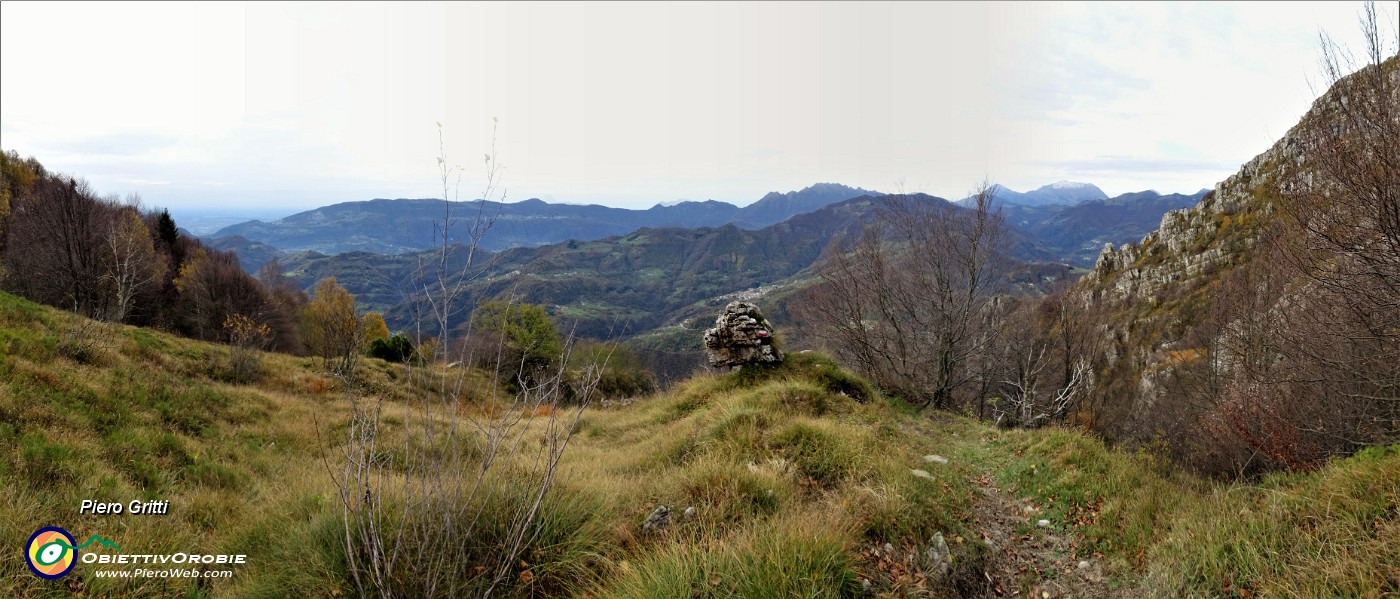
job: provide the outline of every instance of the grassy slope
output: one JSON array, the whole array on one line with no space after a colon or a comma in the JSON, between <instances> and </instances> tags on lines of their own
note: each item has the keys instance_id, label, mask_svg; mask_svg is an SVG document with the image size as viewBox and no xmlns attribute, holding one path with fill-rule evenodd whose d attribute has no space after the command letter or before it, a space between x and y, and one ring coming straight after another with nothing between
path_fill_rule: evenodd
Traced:
<instances>
[{"instance_id":1,"label":"grassy slope","mask_svg":"<svg viewBox=\"0 0 1400 599\"><path fill-rule=\"evenodd\" d=\"M861 405L840 392L860 394L864 386L818 357L798 356L782 369L699 377L661 396L585 414L554 493L539 521L536 540L506 595L590 595L603 597L716 596L770 597L854 595L868 577L876 589L900 596L920 590L916 556L938 532L952 545L954 587L975 589L982 566L996 558L979 543L977 479L1038 507L1050 530L1026 525L1019 535L1070 534L1080 539L1076 558L1101 553L1111 582L1157 595L1376 596L1400 591L1400 453L1378 448L1315 473L1274 477L1254 485L1217 485L1183 476L1146 453L1124 455L1070 430L998 431L959 417L921 415L877 399ZM69 595L65 582L81 581L89 594L147 596L330 596L351 593L340 552L333 482L320 460L317 427L331 439L345 417L344 399L318 372L314 360L272 355L259 385L233 386L218 381L223 348L140 329L113 327L109 347L84 351L69 341L84 321L0 293L0 544L13 550L0 564L0 596ZM201 587L188 580L146 580L139 586L114 586L81 564L65 581L45 582L31 576L14 554L35 528L53 523L83 538L97 532L135 550L249 553L232 578ZM391 397L386 422L399 423L414 394L394 367L368 360L363 367L364 392ZM170 516L78 516L83 499L169 498ZM672 525L661 534L641 531L642 519L661 503L676 508ZM1025 590L1057 572L1028 571L1009 590ZM924 462L930 452L947 456L949 465Z\"/></svg>"}]
</instances>

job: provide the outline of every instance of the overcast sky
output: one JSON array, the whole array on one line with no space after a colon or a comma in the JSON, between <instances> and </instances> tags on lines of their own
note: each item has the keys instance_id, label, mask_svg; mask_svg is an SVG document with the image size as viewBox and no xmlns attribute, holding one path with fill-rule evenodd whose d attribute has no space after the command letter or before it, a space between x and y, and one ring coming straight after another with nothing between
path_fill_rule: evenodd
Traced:
<instances>
[{"instance_id":1,"label":"overcast sky","mask_svg":"<svg viewBox=\"0 0 1400 599\"><path fill-rule=\"evenodd\" d=\"M1282 136L1320 92L1318 31L1359 49L1359 2L1202 4L831 3L481 4L5 3L0 6L0 144L57 170L85 177L102 193L140 193L148 204L184 211L282 211L377 197L441 197L436 165L440 121L449 163L464 166L461 199L477 198L494 117L499 122L497 153L509 202L526 199L639 207L683 199L752 202L764 194L829 181L884 191L901 189L962 198L983 176L1021 191L1059 180L1093 182L1112 195L1132 191L1190 192L1215 184ZM1382 23L1396 23L1396 2L1382 3Z\"/></svg>"}]
</instances>

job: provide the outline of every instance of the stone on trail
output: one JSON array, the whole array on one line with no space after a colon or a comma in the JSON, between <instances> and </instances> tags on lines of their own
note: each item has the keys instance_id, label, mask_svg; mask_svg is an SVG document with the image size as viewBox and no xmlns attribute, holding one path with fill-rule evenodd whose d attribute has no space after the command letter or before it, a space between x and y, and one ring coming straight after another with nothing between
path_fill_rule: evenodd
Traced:
<instances>
[{"instance_id":1,"label":"stone on trail","mask_svg":"<svg viewBox=\"0 0 1400 599\"><path fill-rule=\"evenodd\" d=\"M658 532L665 529L669 525L671 510L669 506L664 505L660 505L651 512L642 525L643 531L650 532Z\"/></svg>"}]
</instances>

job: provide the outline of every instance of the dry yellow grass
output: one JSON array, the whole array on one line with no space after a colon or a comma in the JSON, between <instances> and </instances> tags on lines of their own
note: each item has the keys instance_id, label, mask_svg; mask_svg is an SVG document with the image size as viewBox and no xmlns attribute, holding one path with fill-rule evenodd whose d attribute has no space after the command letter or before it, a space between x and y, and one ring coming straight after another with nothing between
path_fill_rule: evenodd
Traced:
<instances>
[{"instance_id":1,"label":"dry yellow grass","mask_svg":"<svg viewBox=\"0 0 1400 599\"><path fill-rule=\"evenodd\" d=\"M917 580L868 557L887 542L901 555L915 555L935 534L978 539L976 479L988 476L1010 491L1046 506L1044 514L1107 558L1113 580L1165 596L1380 596L1399 592L1400 451L1375 449L1312 474L1275 477L1253 485L1218 485L1194 479L1146 456L1117 451L1069 430L998 431L955 416L922 414L881 399L857 404L847 394L861 385L818 356L797 356L782 368L696 377L659 396L582 413L553 488L531 532L532 541L499 596L850 596L869 578L877 592L918 593ZM426 444L410 432L425 415L422 399L442 390L446 375L366 359L349 391L320 371L318 360L269 354L256 385L225 385L216 374L224 348L130 327L109 327L110 342L76 357L65 341L81 320L0 293L0 545L18 548L41 525L60 525L81 538L102 533L129 552L194 551L248 554L231 579L213 581L97 579L86 564L62 581L40 581L18 560L0 561L0 597L67 596L72 583L91 596L345 596L355 594L346 566L337 482L351 400L383 401L381 450L386 500L396 501L406 453ZM425 416L440 424L502 414L507 400L478 372L467 381L468 400L455 412L431 404ZM80 500L167 499L171 515L154 517L79 515ZM525 414L523 447L539 447L551 426L572 421L577 409L544 407ZM974 575L987 557L977 543L954 543L955 565ZM641 523L660 504L672 507L671 524L662 532L643 531ZM1084 498L1097 509L1092 520L1074 524L1075 502L1064 498ZM494 529L461 541L492 551ZM494 467L504 476L534 467L518 462ZM948 457L947 465L925 462L930 452Z\"/></svg>"}]
</instances>

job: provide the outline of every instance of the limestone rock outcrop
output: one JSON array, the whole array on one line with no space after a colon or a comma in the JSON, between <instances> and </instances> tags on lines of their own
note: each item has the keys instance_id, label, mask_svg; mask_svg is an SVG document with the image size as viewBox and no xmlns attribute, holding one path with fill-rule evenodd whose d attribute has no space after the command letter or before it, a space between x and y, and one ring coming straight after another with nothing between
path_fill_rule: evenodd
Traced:
<instances>
[{"instance_id":1,"label":"limestone rock outcrop","mask_svg":"<svg viewBox=\"0 0 1400 599\"><path fill-rule=\"evenodd\" d=\"M1256 252L1256 243L1280 215L1279 201L1288 194L1306 191L1330 195L1328 178L1320 175L1317 157L1327 149L1316 133L1321 126L1333 131L1350 126L1332 114L1347 97L1335 87L1315 102L1311 110L1277 142L1214 187L1193 207L1165 213L1158 229L1149 233L1139 242L1104 246L1093 270L1085 275L1072 293L1105 317L1100 326L1106 367L1099 379L1133 381L1133 385L1104 384L1101 389L1117 389L1111 401L1131 404L1130 417L1146 422L1172 402L1169 382L1180 372L1179 367L1208 357L1213 376L1229 376L1234 360L1224 349L1240 345L1239 320L1210 325L1200 324L1208 313L1218 319L1229 312L1215 309L1225 280L1239 269L1261 269L1267 266ZM1302 283L1270 291L1258 282L1250 322L1281 318L1294 302L1308 301ZM1400 89L1400 71L1393 57L1386 65L1392 96Z\"/></svg>"},{"instance_id":2,"label":"limestone rock outcrop","mask_svg":"<svg viewBox=\"0 0 1400 599\"><path fill-rule=\"evenodd\" d=\"M773 330L755 305L738 301L729 303L717 319L714 327L704 333L703 342L711 367L731 367L757 363L777 363L783 361L782 353L773 344Z\"/></svg>"}]
</instances>

